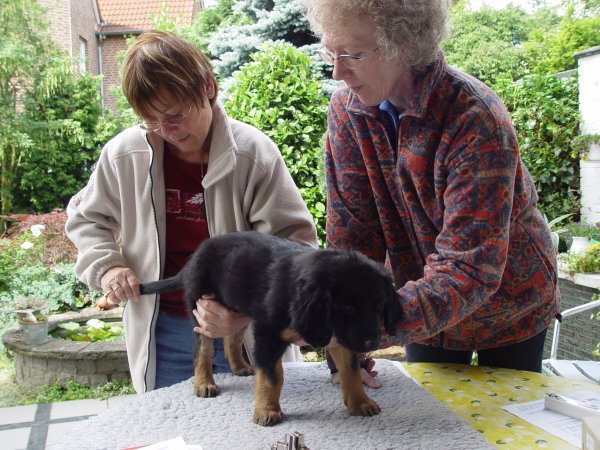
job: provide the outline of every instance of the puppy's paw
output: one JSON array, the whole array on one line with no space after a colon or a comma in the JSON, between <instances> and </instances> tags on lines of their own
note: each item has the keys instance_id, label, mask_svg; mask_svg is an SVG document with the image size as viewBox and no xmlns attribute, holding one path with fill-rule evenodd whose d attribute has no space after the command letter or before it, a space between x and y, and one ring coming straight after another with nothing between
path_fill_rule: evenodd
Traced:
<instances>
[{"instance_id":1,"label":"puppy's paw","mask_svg":"<svg viewBox=\"0 0 600 450\"><path fill-rule=\"evenodd\" d=\"M219 394L219 387L215 384L202 384L196 385L195 383L194 388L194 394L198 397L206 398L215 397Z\"/></svg>"},{"instance_id":2,"label":"puppy's paw","mask_svg":"<svg viewBox=\"0 0 600 450\"><path fill-rule=\"evenodd\" d=\"M279 423L283 420L283 414L281 410L269 410L267 409L261 410L257 408L254 412L253 419L253 423L263 426L271 426L275 425Z\"/></svg>"},{"instance_id":3,"label":"puppy's paw","mask_svg":"<svg viewBox=\"0 0 600 450\"><path fill-rule=\"evenodd\" d=\"M254 375L254 370L252 366L250 365L244 365L246 366L241 366L236 368L232 370L234 375L237 376L249 376Z\"/></svg>"},{"instance_id":4,"label":"puppy's paw","mask_svg":"<svg viewBox=\"0 0 600 450\"><path fill-rule=\"evenodd\" d=\"M379 414L381 410L378 404L374 401L367 397L361 401L355 402L350 402L347 406L348 413L352 416L366 416L370 417Z\"/></svg>"}]
</instances>

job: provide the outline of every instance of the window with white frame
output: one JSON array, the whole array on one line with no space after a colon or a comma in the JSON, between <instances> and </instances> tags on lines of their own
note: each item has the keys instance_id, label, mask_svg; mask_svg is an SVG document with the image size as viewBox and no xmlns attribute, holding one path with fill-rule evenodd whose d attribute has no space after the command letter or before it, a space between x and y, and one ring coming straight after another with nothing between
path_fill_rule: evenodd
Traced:
<instances>
[{"instance_id":1,"label":"window with white frame","mask_svg":"<svg viewBox=\"0 0 600 450\"><path fill-rule=\"evenodd\" d=\"M84 39L80 37L79 42L79 66L80 74L82 75L86 73L87 71L87 41Z\"/></svg>"}]
</instances>

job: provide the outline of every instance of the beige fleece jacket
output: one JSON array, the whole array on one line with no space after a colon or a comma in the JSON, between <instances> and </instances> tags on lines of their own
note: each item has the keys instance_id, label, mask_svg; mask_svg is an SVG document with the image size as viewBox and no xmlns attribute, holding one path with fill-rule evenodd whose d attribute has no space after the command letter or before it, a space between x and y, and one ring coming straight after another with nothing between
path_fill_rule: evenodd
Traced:
<instances>
[{"instance_id":1,"label":"beige fleece jacket","mask_svg":"<svg viewBox=\"0 0 600 450\"><path fill-rule=\"evenodd\" d=\"M79 251L75 269L78 277L92 289L101 290L100 279L107 270L116 266L130 267L142 281L158 280L162 277L164 263L166 214L163 169L164 142L158 135L146 132L135 126L123 131L106 144L86 187L72 198L67 209L66 232ZM252 126L229 118L217 102L213 108L213 126L208 169L203 181L208 228L211 236L237 231L250 230L281 236L312 246L317 247L316 230L312 218L298 191L277 147L267 136ZM155 380L155 348L154 331L158 310L158 295L146 295L138 302L127 302L123 316L129 364L135 391L142 393L153 389ZM286 360L297 360L302 357L296 347L286 353ZM247 333L246 345L251 355L253 346L251 335Z\"/></svg>"}]
</instances>

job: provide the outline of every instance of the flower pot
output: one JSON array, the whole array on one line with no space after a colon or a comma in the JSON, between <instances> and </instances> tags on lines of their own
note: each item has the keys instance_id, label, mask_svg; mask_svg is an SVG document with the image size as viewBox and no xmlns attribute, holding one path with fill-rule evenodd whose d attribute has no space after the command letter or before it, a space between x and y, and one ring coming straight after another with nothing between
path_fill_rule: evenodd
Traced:
<instances>
[{"instance_id":1,"label":"flower pot","mask_svg":"<svg viewBox=\"0 0 600 450\"><path fill-rule=\"evenodd\" d=\"M582 253L587 250L590 244L589 238L587 237L573 237L572 244L570 248L570 252L574 254L578 254Z\"/></svg>"},{"instance_id":2,"label":"flower pot","mask_svg":"<svg viewBox=\"0 0 600 450\"><path fill-rule=\"evenodd\" d=\"M33 345L42 344L46 342L48 338L48 322L46 317L42 313L40 309L24 309L16 311L17 319L23 334L23 341L28 344Z\"/></svg>"},{"instance_id":3,"label":"flower pot","mask_svg":"<svg viewBox=\"0 0 600 450\"><path fill-rule=\"evenodd\" d=\"M47 341L48 337L48 323L45 319L44 321L33 323L21 323L20 326L23 332L23 341L28 344L32 345L36 345L43 344Z\"/></svg>"}]
</instances>

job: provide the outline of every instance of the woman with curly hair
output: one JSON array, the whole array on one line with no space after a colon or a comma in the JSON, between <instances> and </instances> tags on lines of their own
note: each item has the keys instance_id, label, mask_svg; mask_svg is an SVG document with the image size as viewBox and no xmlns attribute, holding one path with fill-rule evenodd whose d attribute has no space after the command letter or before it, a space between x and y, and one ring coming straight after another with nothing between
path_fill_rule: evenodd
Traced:
<instances>
[{"instance_id":1,"label":"woman with curly hair","mask_svg":"<svg viewBox=\"0 0 600 450\"><path fill-rule=\"evenodd\" d=\"M332 77L341 83L330 100L326 146L327 210L327 246L359 250L376 261L386 262L393 274L404 316L397 335L386 338L385 345L406 345L407 361L418 362L470 363L476 350L479 364L541 372L542 354L547 328L559 309L556 258L547 223L537 207L538 196L532 179L521 159L516 134L505 106L492 90L477 79L447 65L440 44L448 32L449 0L305 0L307 16L314 31L321 39L320 57L334 67ZM374 386L378 383L365 373L365 382Z\"/></svg>"}]
</instances>

